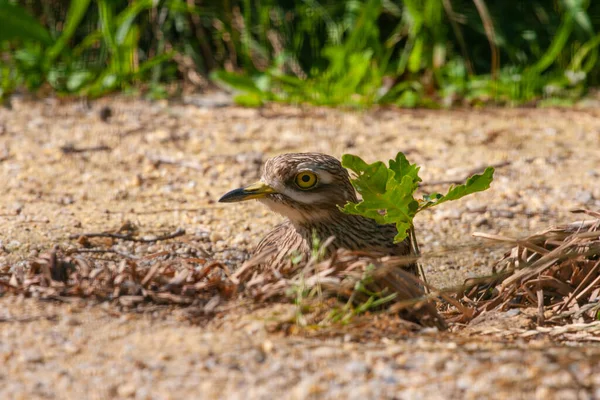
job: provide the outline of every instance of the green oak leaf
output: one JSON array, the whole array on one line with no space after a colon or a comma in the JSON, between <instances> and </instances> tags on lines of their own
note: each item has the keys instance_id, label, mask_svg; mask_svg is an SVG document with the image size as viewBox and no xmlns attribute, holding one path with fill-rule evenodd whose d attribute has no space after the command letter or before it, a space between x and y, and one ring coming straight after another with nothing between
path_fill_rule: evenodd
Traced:
<instances>
[{"instance_id":1,"label":"green oak leaf","mask_svg":"<svg viewBox=\"0 0 600 400\"><path fill-rule=\"evenodd\" d=\"M421 182L421 178L417 175L420 169L416 164L411 164L407 159L403 153L399 152L394 160L389 160L389 169L393 171L397 180L401 180L404 176L408 176L412 178L416 185L414 191L418 187L418 183Z\"/></svg>"},{"instance_id":2,"label":"green oak leaf","mask_svg":"<svg viewBox=\"0 0 600 400\"><path fill-rule=\"evenodd\" d=\"M464 185L451 186L446 195L441 195L439 192L424 196L424 202L420 207L419 211L432 207L448 201L457 200L467 195L477 192L487 190L493 180L495 169L489 166L481 175L476 174L467 179Z\"/></svg>"},{"instance_id":3,"label":"green oak leaf","mask_svg":"<svg viewBox=\"0 0 600 400\"><path fill-rule=\"evenodd\" d=\"M411 164L400 151L394 159L389 161L389 168L381 161L369 164L357 156L348 154L342 156L342 165L354 173L351 182L363 199L357 203L348 203L340 209L345 213L364 216L373 219L380 224L395 224L398 232L394 239L396 243L405 240L413 224L414 216L421 211L447 201L456 200L472 193L488 189L493 179L494 168L487 168L483 174L470 177L463 185L451 186L446 195L435 193L424 196L422 201L415 200L414 195L421 181L418 173L420 169L416 164Z\"/></svg>"},{"instance_id":4,"label":"green oak leaf","mask_svg":"<svg viewBox=\"0 0 600 400\"><path fill-rule=\"evenodd\" d=\"M398 233L394 241L399 242L406 238L419 205L413 196L419 181L417 166L412 166L401 157L389 162L394 162L394 169L387 168L383 162L368 164L359 157L345 154L342 158L342 165L355 173L356 177L352 179L352 184L362 197L360 203L348 203L341 209L346 213L365 216L373 219L381 224L396 224Z\"/></svg>"}]
</instances>

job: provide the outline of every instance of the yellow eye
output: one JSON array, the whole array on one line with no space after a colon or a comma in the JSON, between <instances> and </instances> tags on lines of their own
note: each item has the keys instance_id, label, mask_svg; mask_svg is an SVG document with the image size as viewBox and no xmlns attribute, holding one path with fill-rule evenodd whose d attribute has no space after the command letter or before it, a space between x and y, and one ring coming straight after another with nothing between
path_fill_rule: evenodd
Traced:
<instances>
[{"instance_id":1,"label":"yellow eye","mask_svg":"<svg viewBox=\"0 0 600 400\"><path fill-rule=\"evenodd\" d=\"M295 178L295 182L297 186L301 189L309 189L316 185L317 181L317 176L313 173L309 171L305 171L298 173Z\"/></svg>"}]
</instances>

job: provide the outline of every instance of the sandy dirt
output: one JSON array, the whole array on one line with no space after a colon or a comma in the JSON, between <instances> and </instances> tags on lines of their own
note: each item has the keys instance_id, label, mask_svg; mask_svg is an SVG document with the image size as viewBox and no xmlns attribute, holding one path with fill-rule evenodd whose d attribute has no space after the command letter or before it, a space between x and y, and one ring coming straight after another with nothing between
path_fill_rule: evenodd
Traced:
<instances>
[{"instance_id":1,"label":"sandy dirt","mask_svg":"<svg viewBox=\"0 0 600 400\"><path fill-rule=\"evenodd\" d=\"M65 250L80 246L69 235L114 230L130 222L144 235L158 235L184 228L187 234L172 240L134 247L139 256L166 250L221 260L233 270L241 264L258 240L281 219L256 203L220 204L215 201L226 191L257 179L264 159L283 152L318 151L336 155L354 153L369 161L386 160L401 151L420 166L426 190L441 190L446 186L430 184L465 177L485 165L498 165L491 190L419 215L416 226L428 280L440 287L461 283L466 278L486 274L507 248L471 237L475 231L521 237L550 226L582 218L568 213L575 208L600 209L600 107L589 107L576 110L528 109L430 111L382 110L363 112L277 106L248 110L229 105L222 97L190 98L183 102L148 102L119 96L90 103L14 99L12 109L0 108L0 174L3 188L0 206L0 274L10 275L13 269L56 245ZM294 305L235 304L208 318L190 318L184 306L149 306L138 312L84 300L42 301L0 293L0 398L18 398L290 398L600 398L600 327L550 327L536 327L527 310L483 317L468 327L453 327L452 332L418 331L389 316L365 316L348 326L316 332L280 328L294 311Z\"/></svg>"}]
</instances>

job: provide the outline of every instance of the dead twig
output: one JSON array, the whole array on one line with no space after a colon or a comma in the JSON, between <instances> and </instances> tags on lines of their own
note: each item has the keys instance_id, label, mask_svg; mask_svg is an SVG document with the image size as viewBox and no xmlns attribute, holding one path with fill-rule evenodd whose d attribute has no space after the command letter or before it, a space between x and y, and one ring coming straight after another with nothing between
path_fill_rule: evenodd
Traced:
<instances>
[{"instance_id":1,"label":"dead twig","mask_svg":"<svg viewBox=\"0 0 600 400\"><path fill-rule=\"evenodd\" d=\"M56 321L60 317L56 314L52 314L50 315L33 316L15 317L0 317L0 323L5 322L9 323L13 322L24 323L36 321L41 320Z\"/></svg>"},{"instance_id":2,"label":"dead twig","mask_svg":"<svg viewBox=\"0 0 600 400\"><path fill-rule=\"evenodd\" d=\"M89 152L97 152L108 151L108 152L112 151L112 148L106 145L102 145L86 147L79 147L79 148L72 144L68 144L60 147L61 152L66 155L69 154L77 154Z\"/></svg>"},{"instance_id":3,"label":"dead twig","mask_svg":"<svg viewBox=\"0 0 600 400\"><path fill-rule=\"evenodd\" d=\"M193 161L181 160L176 160L171 158L149 154L145 154L146 158L151 162L157 167L161 165L161 164L177 166L204 172L206 171L206 167L197 162Z\"/></svg>"},{"instance_id":4,"label":"dead twig","mask_svg":"<svg viewBox=\"0 0 600 400\"><path fill-rule=\"evenodd\" d=\"M88 249L85 248L81 249L76 249L68 250L67 252L68 254L81 253L86 253L107 254L111 254L109 253L120 255L129 259L139 259L140 257L134 255L129 253L113 249Z\"/></svg>"},{"instance_id":5,"label":"dead twig","mask_svg":"<svg viewBox=\"0 0 600 400\"><path fill-rule=\"evenodd\" d=\"M508 160L482 166L480 166L467 171L465 174L468 178L469 177L475 174L483 173L487 167L499 168L507 166L512 164L512 161ZM458 178L454 179L426 182L419 183L419 187L433 186L440 185L457 184L461 184L465 182L465 178Z\"/></svg>"},{"instance_id":6,"label":"dead twig","mask_svg":"<svg viewBox=\"0 0 600 400\"><path fill-rule=\"evenodd\" d=\"M174 232L152 238L143 238L135 237L130 234L122 234L106 232L94 233L71 234L68 239L75 240L82 238L93 238L97 237L110 238L136 242L143 243L152 243L172 239L181 236L185 235L186 231L182 228L179 228Z\"/></svg>"},{"instance_id":7,"label":"dead twig","mask_svg":"<svg viewBox=\"0 0 600 400\"><path fill-rule=\"evenodd\" d=\"M465 172L465 176L469 177L473 175L483 173L487 167L500 168L505 167L511 165L515 160L506 160L473 168ZM419 184L419 187L433 186L440 185L457 184L461 184L465 182L466 178L455 178L457 179L439 180L440 181L423 182ZM536 158L532 157L531 158L527 158L521 161L527 163L531 162Z\"/></svg>"}]
</instances>

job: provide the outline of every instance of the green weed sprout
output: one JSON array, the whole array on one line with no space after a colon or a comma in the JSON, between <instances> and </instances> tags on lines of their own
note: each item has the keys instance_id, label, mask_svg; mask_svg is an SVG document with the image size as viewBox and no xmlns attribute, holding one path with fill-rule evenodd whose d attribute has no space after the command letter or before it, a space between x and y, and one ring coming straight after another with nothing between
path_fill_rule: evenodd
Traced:
<instances>
[{"instance_id":1,"label":"green weed sprout","mask_svg":"<svg viewBox=\"0 0 600 400\"><path fill-rule=\"evenodd\" d=\"M381 224L395 224L398 232L394 239L396 243L404 240L408 235L408 231L412 228L415 215L424 210L448 201L457 200L467 195L477 192L487 190L493 180L494 168L489 167L480 175L474 175L467 179L464 184L450 187L445 195L438 193L433 193L423 196L423 199L415 199L415 193L419 186L421 179L418 174L420 168L415 164L410 164L403 153L399 152L394 160L389 160L389 167L380 161L368 164L359 157L354 155L346 154L342 156L342 165L356 174L351 180L353 185L363 199L357 203L349 203L340 208L344 213L359 215L374 219Z\"/></svg>"}]
</instances>

